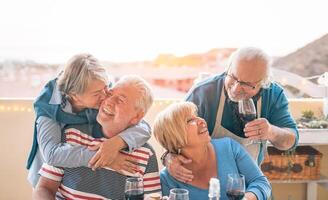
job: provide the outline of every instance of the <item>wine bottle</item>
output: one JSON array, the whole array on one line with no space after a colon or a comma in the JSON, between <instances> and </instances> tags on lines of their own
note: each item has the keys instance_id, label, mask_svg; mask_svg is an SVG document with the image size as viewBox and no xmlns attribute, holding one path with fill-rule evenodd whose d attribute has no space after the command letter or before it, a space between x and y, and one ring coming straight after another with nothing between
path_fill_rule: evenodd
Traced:
<instances>
[{"instance_id":1,"label":"wine bottle","mask_svg":"<svg viewBox=\"0 0 328 200\"><path fill-rule=\"evenodd\" d=\"M220 181L216 178L212 178L210 179L209 188L209 195L208 193L209 200L219 200L220 196Z\"/></svg>"}]
</instances>

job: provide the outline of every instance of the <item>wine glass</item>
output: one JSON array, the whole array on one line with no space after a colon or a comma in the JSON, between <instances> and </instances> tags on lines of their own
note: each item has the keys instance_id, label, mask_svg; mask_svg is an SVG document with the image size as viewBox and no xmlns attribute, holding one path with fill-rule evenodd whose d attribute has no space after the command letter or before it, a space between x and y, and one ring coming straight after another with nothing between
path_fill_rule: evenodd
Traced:
<instances>
[{"instance_id":1,"label":"wine glass","mask_svg":"<svg viewBox=\"0 0 328 200\"><path fill-rule=\"evenodd\" d=\"M243 99L238 101L238 107L240 116L242 120L245 124L256 119L257 117L257 115L255 105L252 98L247 98L249 99ZM261 140L253 140L251 143L247 144L246 143L246 147L248 145L261 143Z\"/></svg>"},{"instance_id":2,"label":"wine glass","mask_svg":"<svg viewBox=\"0 0 328 200\"><path fill-rule=\"evenodd\" d=\"M170 190L169 200L189 200L189 191L185 189L178 188L174 188Z\"/></svg>"},{"instance_id":3,"label":"wine glass","mask_svg":"<svg viewBox=\"0 0 328 200\"><path fill-rule=\"evenodd\" d=\"M129 177L131 178L127 178L125 184L125 200L143 200L144 198L144 192L143 179L139 177Z\"/></svg>"},{"instance_id":4,"label":"wine glass","mask_svg":"<svg viewBox=\"0 0 328 200\"><path fill-rule=\"evenodd\" d=\"M241 200L244 198L245 192L245 179L244 175L240 174L228 174L228 178L226 188L226 194L229 199L230 200Z\"/></svg>"}]
</instances>

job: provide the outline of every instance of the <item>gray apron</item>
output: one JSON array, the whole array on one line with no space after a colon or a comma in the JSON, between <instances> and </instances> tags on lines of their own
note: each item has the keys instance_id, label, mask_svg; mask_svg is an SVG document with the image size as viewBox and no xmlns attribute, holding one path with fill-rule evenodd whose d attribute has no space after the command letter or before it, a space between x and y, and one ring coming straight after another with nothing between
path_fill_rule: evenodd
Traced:
<instances>
[{"instance_id":1,"label":"gray apron","mask_svg":"<svg viewBox=\"0 0 328 200\"><path fill-rule=\"evenodd\" d=\"M212 138L218 138L229 137L233 139L242 145L248 152L255 161L259 164L258 159L261 152L262 148L267 148L263 145L266 145L266 142L250 144L252 141L249 139L240 137L234 134L225 128L221 125L222 120L222 116L226 97L224 92L224 88L222 88L220 98L220 102L217 113L215 125L212 135ZM261 97L260 97L257 102L257 117L258 119L261 115ZM251 145L246 145L249 144Z\"/></svg>"}]
</instances>

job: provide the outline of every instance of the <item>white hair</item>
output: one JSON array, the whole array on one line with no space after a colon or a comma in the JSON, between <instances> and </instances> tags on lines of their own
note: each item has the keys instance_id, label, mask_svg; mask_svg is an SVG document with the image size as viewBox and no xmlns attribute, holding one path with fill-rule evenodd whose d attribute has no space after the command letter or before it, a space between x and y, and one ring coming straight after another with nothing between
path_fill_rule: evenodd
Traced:
<instances>
[{"instance_id":1,"label":"white hair","mask_svg":"<svg viewBox=\"0 0 328 200\"><path fill-rule=\"evenodd\" d=\"M260 60L265 62L266 64L266 77L261 81L262 88L267 88L270 86L272 78L271 69L271 58L262 50L258 48L254 47L242 47L244 48L240 48L231 54L229 63L228 70L230 70L234 65L234 64L239 62L243 60L249 61L254 60Z\"/></svg>"},{"instance_id":2,"label":"white hair","mask_svg":"<svg viewBox=\"0 0 328 200\"><path fill-rule=\"evenodd\" d=\"M118 82L115 83L114 87L118 86L127 85L134 87L138 92L139 93L138 98L136 101L136 105L135 105L137 109L140 109L146 114L148 110L151 106L153 102L154 96L153 98L153 93L150 86L144 79L139 76L135 75L125 75L120 78Z\"/></svg>"},{"instance_id":3,"label":"white hair","mask_svg":"<svg viewBox=\"0 0 328 200\"><path fill-rule=\"evenodd\" d=\"M57 82L60 90L62 94L68 97L73 93L80 94L84 93L87 87L92 80L98 80L103 81L107 86L108 82L108 78L105 67L103 67L100 63L95 57L90 54L79 54L74 56L68 61L60 75Z\"/></svg>"}]
</instances>

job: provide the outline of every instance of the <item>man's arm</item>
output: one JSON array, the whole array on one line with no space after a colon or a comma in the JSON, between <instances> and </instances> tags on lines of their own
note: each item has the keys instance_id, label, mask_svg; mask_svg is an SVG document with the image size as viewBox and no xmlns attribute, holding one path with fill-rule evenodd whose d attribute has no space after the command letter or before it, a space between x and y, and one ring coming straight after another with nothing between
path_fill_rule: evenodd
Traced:
<instances>
[{"instance_id":1,"label":"man's arm","mask_svg":"<svg viewBox=\"0 0 328 200\"><path fill-rule=\"evenodd\" d=\"M271 136L269 139L270 142L277 148L281 150L287 150L292 148L296 142L296 135L293 129L287 128L280 128L276 126L272 125L271 126L272 131Z\"/></svg>"},{"instance_id":2,"label":"man's arm","mask_svg":"<svg viewBox=\"0 0 328 200\"><path fill-rule=\"evenodd\" d=\"M44 161L50 165L61 167L70 167L68 168L84 166L87 167L90 159L94 156L96 152L88 149L88 148L81 146L75 146L65 143L61 143L62 131L60 125L52 119L45 117L39 117L37 124L37 138L39 145L39 149L44 159Z\"/></svg>"},{"instance_id":3,"label":"man's arm","mask_svg":"<svg viewBox=\"0 0 328 200\"><path fill-rule=\"evenodd\" d=\"M45 177L40 177L39 181L36 187L33 192L32 197L33 200L55 200L55 196L58 189L60 185L60 182L49 179Z\"/></svg>"},{"instance_id":4,"label":"man's arm","mask_svg":"<svg viewBox=\"0 0 328 200\"><path fill-rule=\"evenodd\" d=\"M148 147L144 146L149 150L148 152L150 156L148 159L147 164L144 175L143 174L144 189L144 193L149 196L156 193L161 195L161 186L160 181L158 164L156 154L153 148L148 144L146 144L147 146Z\"/></svg>"},{"instance_id":5,"label":"man's arm","mask_svg":"<svg viewBox=\"0 0 328 200\"><path fill-rule=\"evenodd\" d=\"M292 148L293 147L297 144L297 140L296 135L297 137L298 133L295 133L295 130L290 128L281 128L277 126L270 124L267 119L263 118L258 118L260 119L253 120L253 121L246 124L244 131L246 136L253 140L268 140L277 148L281 150L287 150Z\"/></svg>"},{"instance_id":6,"label":"man's arm","mask_svg":"<svg viewBox=\"0 0 328 200\"><path fill-rule=\"evenodd\" d=\"M252 139L257 139L268 140L277 148L281 150L286 150L294 148L298 144L298 140L299 136L296 124L291 115L289 111L287 98L284 93L282 89L277 87L273 90L278 90L276 98L272 104L270 104L270 109L267 116L266 115L267 119L263 118L260 118L246 124L244 131L246 136Z\"/></svg>"}]
</instances>

